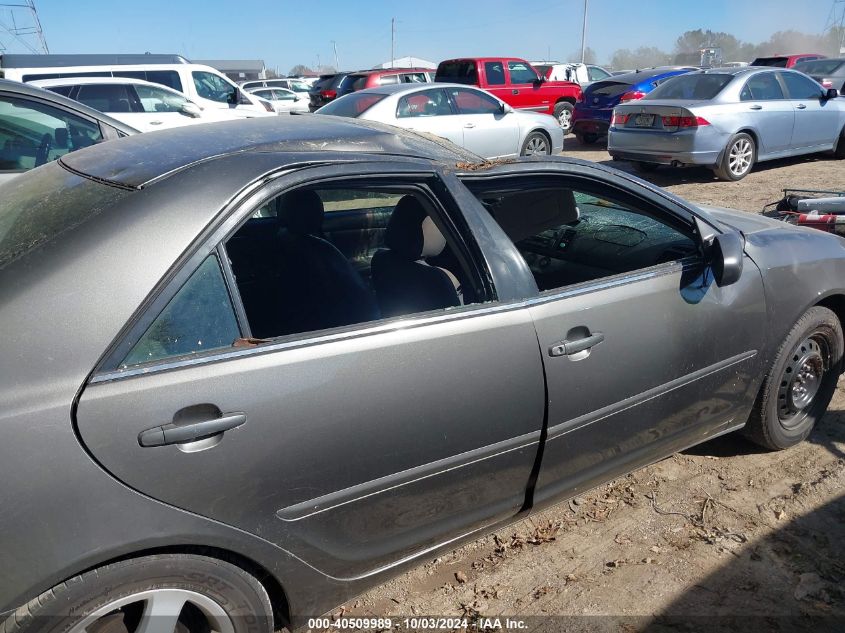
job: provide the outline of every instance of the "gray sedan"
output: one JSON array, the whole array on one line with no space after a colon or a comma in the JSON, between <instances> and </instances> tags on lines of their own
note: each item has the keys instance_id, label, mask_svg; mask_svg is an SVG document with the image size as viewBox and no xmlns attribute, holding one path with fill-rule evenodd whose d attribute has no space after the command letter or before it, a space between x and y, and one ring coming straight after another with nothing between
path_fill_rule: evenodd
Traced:
<instances>
[{"instance_id":1,"label":"gray sedan","mask_svg":"<svg viewBox=\"0 0 845 633\"><path fill-rule=\"evenodd\" d=\"M320 108L316 113L348 117L381 122L442 137L478 155L488 159L532 155L558 154L563 148L564 134L556 118L545 114L517 110L485 91L467 85L438 83L433 88L431 84L415 85L402 84L368 89L351 93Z\"/></svg>"},{"instance_id":2,"label":"gray sedan","mask_svg":"<svg viewBox=\"0 0 845 633\"><path fill-rule=\"evenodd\" d=\"M71 153L1 186L0 193L0 442L0 629L5 632L266 633L284 626L329 629L331 620L311 619L407 567L693 444L740 429L768 449L786 449L804 440L825 411L842 369L845 304L845 239L740 212L692 205L638 179L603 166L557 156L494 164L396 128L332 117L302 116L215 124L214 135L198 126L142 134ZM360 628L394 628L383 619Z\"/></svg>"},{"instance_id":3,"label":"gray sedan","mask_svg":"<svg viewBox=\"0 0 845 633\"><path fill-rule=\"evenodd\" d=\"M715 69L688 74L671 79L638 102L617 106L609 133L608 150L613 158L635 161L642 170L651 170L660 165L701 165L711 167L719 178L726 180L740 180L750 172L756 162L832 150L838 158L845 158L845 99L837 99L838 90L824 88L804 74L790 70L746 67Z\"/></svg>"}]
</instances>

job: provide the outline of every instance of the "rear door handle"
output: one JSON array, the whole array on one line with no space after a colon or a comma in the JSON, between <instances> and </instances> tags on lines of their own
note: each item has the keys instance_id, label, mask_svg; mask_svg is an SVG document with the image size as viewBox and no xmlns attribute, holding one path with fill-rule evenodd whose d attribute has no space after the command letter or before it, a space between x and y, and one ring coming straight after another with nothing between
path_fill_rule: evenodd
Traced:
<instances>
[{"instance_id":1,"label":"rear door handle","mask_svg":"<svg viewBox=\"0 0 845 633\"><path fill-rule=\"evenodd\" d=\"M167 424L142 431L137 438L141 447L161 446L189 442L236 428L244 424L247 418L245 413L236 412L225 414L221 417L183 425Z\"/></svg>"},{"instance_id":2,"label":"rear door handle","mask_svg":"<svg viewBox=\"0 0 845 633\"><path fill-rule=\"evenodd\" d=\"M752 110L761 110L764 108L760 105L751 105L750 108Z\"/></svg>"},{"instance_id":3,"label":"rear door handle","mask_svg":"<svg viewBox=\"0 0 845 633\"><path fill-rule=\"evenodd\" d=\"M466 123L464 127L467 128L472 128L476 127L474 123Z\"/></svg>"},{"instance_id":4,"label":"rear door handle","mask_svg":"<svg viewBox=\"0 0 845 633\"><path fill-rule=\"evenodd\" d=\"M799 104L795 107L798 109L806 109L806 105L802 103L803 104Z\"/></svg>"},{"instance_id":5,"label":"rear door handle","mask_svg":"<svg viewBox=\"0 0 845 633\"><path fill-rule=\"evenodd\" d=\"M587 350L604 341L605 335L599 331L589 336L571 341L565 340L557 343L550 347L549 352L550 356L554 357L566 355L573 355Z\"/></svg>"}]
</instances>

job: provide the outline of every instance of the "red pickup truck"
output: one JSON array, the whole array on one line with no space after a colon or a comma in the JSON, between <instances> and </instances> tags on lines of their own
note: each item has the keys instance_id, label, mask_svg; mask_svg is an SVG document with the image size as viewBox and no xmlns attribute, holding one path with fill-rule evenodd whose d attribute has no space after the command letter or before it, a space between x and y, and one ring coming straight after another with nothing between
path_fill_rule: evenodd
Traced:
<instances>
[{"instance_id":1,"label":"red pickup truck","mask_svg":"<svg viewBox=\"0 0 845 633\"><path fill-rule=\"evenodd\" d=\"M474 85L489 92L516 109L524 109L549 114L556 117L565 133L571 129L571 116L575 103L581 96L581 89L578 83L562 81L546 81L527 61L517 58L497 57L451 59L441 62L436 70L435 81Z\"/></svg>"}]
</instances>

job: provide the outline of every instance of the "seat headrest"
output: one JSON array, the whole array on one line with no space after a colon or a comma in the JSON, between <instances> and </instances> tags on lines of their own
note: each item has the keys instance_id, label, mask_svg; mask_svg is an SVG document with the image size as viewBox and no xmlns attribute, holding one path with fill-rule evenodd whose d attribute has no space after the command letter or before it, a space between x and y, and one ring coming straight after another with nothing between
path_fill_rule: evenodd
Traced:
<instances>
[{"instance_id":1,"label":"seat headrest","mask_svg":"<svg viewBox=\"0 0 845 633\"><path fill-rule=\"evenodd\" d=\"M445 238L429 216L424 208L417 198L411 195L405 195L398 203L394 209L388 222L385 234L385 244L390 250L411 261L415 261L427 257L432 257L440 254L446 246Z\"/></svg>"},{"instance_id":2,"label":"seat headrest","mask_svg":"<svg viewBox=\"0 0 845 633\"><path fill-rule=\"evenodd\" d=\"M280 224L292 234L297 235L311 235L320 236L322 232L322 226L324 214L324 210L322 201L316 192L309 190L297 190L286 194L281 197L277 213Z\"/></svg>"}]
</instances>

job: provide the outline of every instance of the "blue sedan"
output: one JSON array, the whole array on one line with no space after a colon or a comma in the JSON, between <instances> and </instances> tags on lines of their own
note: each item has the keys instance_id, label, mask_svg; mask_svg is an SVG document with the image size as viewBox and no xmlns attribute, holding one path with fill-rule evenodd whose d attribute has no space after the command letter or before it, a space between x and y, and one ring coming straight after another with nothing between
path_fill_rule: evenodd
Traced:
<instances>
[{"instance_id":1,"label":"blue sedan","mask_svg":"<svg viewBox=\"0 0 845 633\"><path fill-rule=\"evenodd\" d=\"M712 168L719 179L739 181L750 172L756 162L818 152L833 151L838 158L845 158L845 99L839 98L837 89L826 89L802 73L785 69L749 67L714 69L692 73L667 81L647 97L633 104L621 104L615 108L609 134L608 151L613 158L634 161L641 170L651 170L660 165L700 165Z\"/></svg>"},{"instance_id":2,"label":"blue sedan","mask_svg":"<svg viewBox=\"0 0 845 633\"><path fill-rule=\"evenodd\" d=\"M583 92L581 100L576 103L572 117L573 131L581 144L592 144L607 133L610 125L613 108L621 103L641 99L666 80L680 74L686 73L697 69L690 67L657 67L615 76L589 85Z\"/></svg>"}]
</instances>

